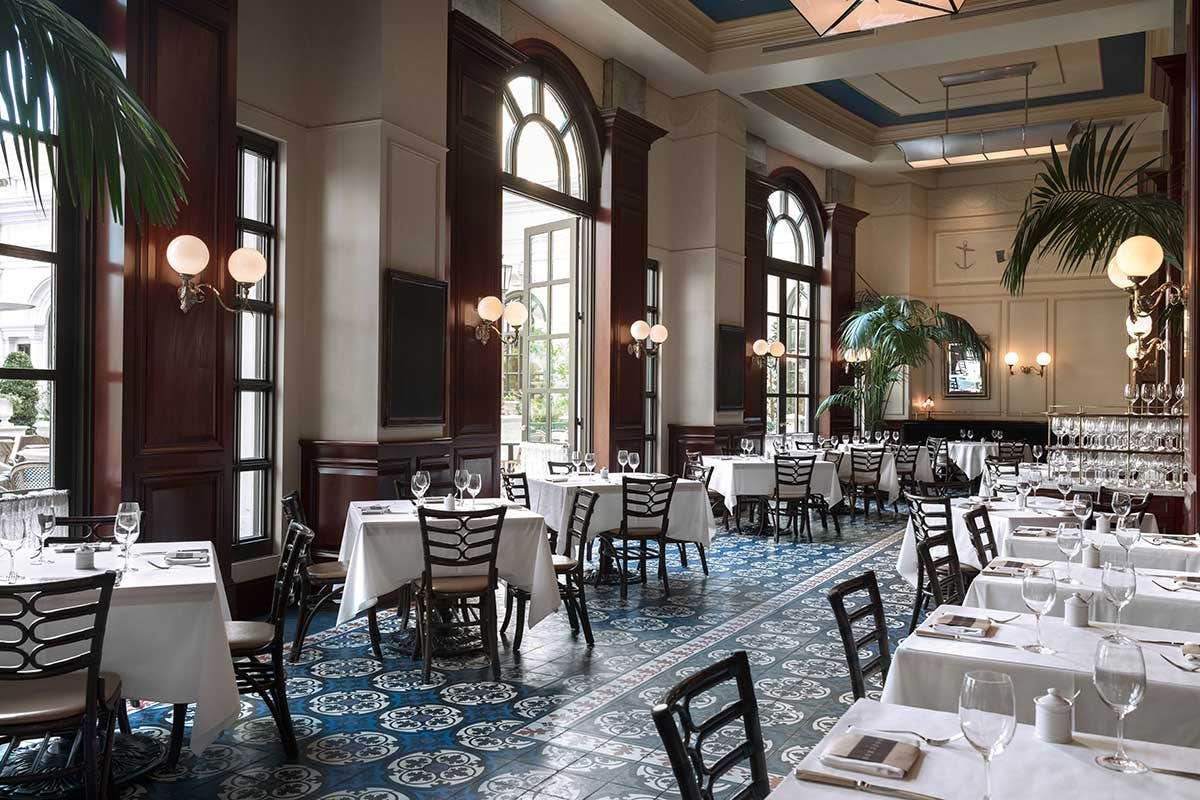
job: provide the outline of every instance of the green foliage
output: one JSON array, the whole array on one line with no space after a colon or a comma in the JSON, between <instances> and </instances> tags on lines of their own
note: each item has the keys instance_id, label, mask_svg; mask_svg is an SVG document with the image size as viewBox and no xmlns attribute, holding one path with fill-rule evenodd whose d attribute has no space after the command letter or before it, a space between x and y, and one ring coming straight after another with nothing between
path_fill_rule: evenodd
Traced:
<instances>
[{"instance_id":1,"label":"green foliage","mask_svg":"<svg viewBox=\"0 0 1200 800\"><path fill-rule=\"evenodd\" d=\"M1138 194L1138 183L1143 171L1159 160L1154 159L1127 171L1124 164L1132 141L1134 126L1128 126L1114 138L1114 129L1107 127L1101 139L1095 126L1090 123L1071 148L1067 165L1055 151L1050 161L1044 161L1017 226L1010 259L1001 282L1013 294L1020 294L1031 260L1055 253L1059 258L1058 271L1072 274L1085 264L1092 273L1104 270L1121 242L1134 235L1149 235L1163 246L1167 263L1181 268L1184 250L1184 214L1182 206L1173 199L1158 193Z\"/></svg>"},{"instance_id":2,"label":"green foliage","mask_svg":"<svg viewBox=\"0 0 1200 800\"><path fill-rule=\"evenodd\" d=\"M52 111L58 125L56 157L49 166L57 191L82 210L91 208L94 185L107 194L115 221L123 221L125 198L138 221L143 210L154 224L172 226L183 198L184 162L169 137L140 101L104 43L50 0L3 0L0 4L0 64L9 78L0 82L0 113L6 121L0 124L13 138L0 141L0 155L11 176L15 167L41 203L40 182L45 146L52 141L46 122Z\"/></svg>"},{"instance_id":3,"label":"green foliage","mask_svg":"<svg viewBox=\"0 0 1200 800\"><path fill-rule=\"evenodd\" d=\"M818 416L835 407L862 409L864 428L870 431L880 423L892 388L908 370L928 363L932 356L931 344L942 346L949 343L957 343L982 356L987 346L970 324L962 318L942 311L919 300L897 296L884 296L871 293L860 297L858 305L842 325L840 342L841 350L869 348L871 352L870 360L853 364L854 385L844 387L823 399L817 409Z\"/></svg>"},{"instance_id":4,"label":"green foliage","mask_svg":"<svg viewBox=\"0 0 1200 800\"><path fill-rule=\"evenodd\" d=\"M13 412L8 421L13 424L26 427L25 433L36 433L35 426L38 415L38 405L39 394L36 381L26 379L10 379L0 379L0 395L9 398L13 405ZM15 351L8 354L3 364L4 368L25 369L34 368L29 355L21 351Z\"/></svg>"}]
</instances>

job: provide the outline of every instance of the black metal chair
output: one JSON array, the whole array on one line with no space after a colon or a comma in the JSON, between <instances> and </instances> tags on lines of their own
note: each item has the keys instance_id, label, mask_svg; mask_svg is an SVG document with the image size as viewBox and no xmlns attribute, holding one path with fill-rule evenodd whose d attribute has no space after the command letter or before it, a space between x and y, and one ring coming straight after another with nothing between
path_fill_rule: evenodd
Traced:
<instances>
[{"instance_id":1,"label":"black metal chair","mask_svg":"<svg viewBox=\"0 0 1200 800\"><path fill-rule=\"evenodd\" d=\"M738 651L686 678L670 689L652 710L652 715L668 756L682 800L713 800L714 785L727 773L744 762L749 762L750 783L734 793L721 796L736 800L762 800L771 793L765 757L765 746L748 658L745 651ZM736 683L738 699L730 704L714 704L717 710L700 722L691 702L697 697L729 682ZM740 723L745 739L710 763L704 751L705 744L714 734Z\"/></svg>"},{"instance_id":2,"label":"black metal chair","mask_svg":"<svg viewBox=\"0 0 1200 800\"><path fill-rule=\"evenodd\" d=\"M962 570L952 532L945 532L927 537L917 545L917 553L925 575L929 576L926 587L931 597L935 608L948 603L962 605L966 592ZM934 551L944 548L940 555Z\"/></svg>"},{"instance_id":3,"label":"black metal chair","mask_svg":"<svg viewBox=\"0 0 1200 800\"><path fill-rule=\"evenodd\" d=\"M862 497L864 518L869 516L870 501L874 499L877 511L877 516L882 517L882 507L886 500L886 494L879 486L884 451L879 448L850 447L851 473L845 484L844 492L848 494L851 517L856 515L858 498Z\"/></svg>"},{"instance_id":4,"label":"black metal chair","mask_svg":"<svg viewBox=\"0 0 1200 800\"><path fill-rule=\"evenodd\" d=\"M1129 517L1133 519L1140 528L1153 500L1153 495L1150 491L1139 497L1131 494L1131 500ZM1112 501L1113 490L1101 485L1099 492L1099 500L1093 502L1093 512L1113 514Z\"/></svg>"},{"instance_id":5,"label":"black metal chair","mask_svg":"<svg viewBox=\"0 0 1200 800\"><path fill-rule=\"evenodd\" d=\"M809 543L813 540L809 515L809 500L811 493L811 481L817 458L816 453L804 456L776 455L774 460L775 474L775 485L771 495L764 502L765 513L770 513L773 519L775 544L779 542L780 533L785 527L792 532L793 543L798 543L801 534L807 533Z\"/></svg>"},{"instance_id":6,"label":"black metal chair","mask_svg":"<svg viewBox=\"0 0 1200 800\"><path fill-rule=\"evenodd\" d=\"M566 538L566 552L562 554L556 553L552 556L556 577L562 579L558 584L559 595L566 609L571 630L577 633L581 628L588 647L594 646L594 639L586 606L584 575L584 551L589 538L591 518L599 495L590 490L578 489L573 498L565 532ZM531 597L527 591L518 587L507 585L508 602L515 600L517 611L516 627L512 648L514 652L519 651L523 637L526 607ZM500 631L506 631L509 620L507 613Z\"/></svg>"},{"instance_id":7,"label":"black metal chair","mask_svg":"<svg viewBox=\"0 0 1200 800\"><path fill-rule=\"evenodd\" d=\"M920 493L919 484L916 475L916 469L922 446L918 444L900 444L893 451L893 455L901 496L905 493ZM898 513L899 495L893 503L893 513Z\"/></svg>"},{"instance_id":8,"label":"black metal chair","mask_svg":"<svg viewBox=\"0 0 1200 800\"><path fill-rule=\"evenodd\" d=\"M600 542L600 564L596 574L597 584L606 577L611 565L615 562L619 572L621 600L627 599L628 569L631 560L638 563L641 583L646 583L646 565L648 560L657 560L659 577L663 584L664 595L670 596L665 556L669 523L669 511L677 481L676 477L654 478L637 478L626 476L622 483L622 521L620 527L598 533L597 538ZM656 551L649 548L650 542L656 543ZM661 520L657 525L649 524L654 520ZM645 527L637 524L642 521L647 521Z\"/></svg>"},{"instance_id":9,"label":"black metal chair","mask_svg":"<svg viewBox=\"0 0 1200 800\"><path fill-rule=\"evenodd\" d=\"M116 515L76 516L63 516L39 514L39 521L43 521L47 517L53 517L56 528L67 528L66 536L52 535L45 540L47 545L65 544L94 543L104 541L111 541L111 537L100 535L99 530L105 528L112 529L115 525ZM76 531L82 535L72 535Z\"/></svg>"},{"instance_id":10,"label":"black metal chair","mask_svg":"<svg viewBox=\"0 0 1200 800\"><path fill-rule=\"evenodd\" d=\"M707 467L697 464L688 464L685 468L685 478L700 482L712 510L716 514L718 505L724 510L723 499L719 494L714 502L713 493L708 489L713 470L712 466ZM691 542L668 538L667 543L676 545L679 553L681 566L688 569L688 563L686 547L690 544L694 545L697 549L701 564L703 573L706 577L709 573L704 543L698 542Z\"/></svg>"},{"instance_id":11,"label":"black metal chair","mask_svg":"<svg viewBox=\"0 0 1200 800\"><path fill-rule=\"evenodd\" d=\"M435 627L446 629L479 628L483 646L490 659L494 679L499 681L500 673L495 595L498 583L496 559L506 508L451 512L431 509L423 506L419 510L423 552L423 570L416 592L418 649L413 655L421 655L423 662L423 680L428 683L432 666ZM460 609L464 612L456 618L438 611ZM473 574L458 574L465 568L477 573ZM477 611L476 615L465 613L469 609Z\"/></svg>"},{"instance_id":12,"label":"black metal chair","mask_svg":"<svg viewBox=\"0 0 1200 800\"><path fill-rule=\"evenodd\" d=\"M548 461L547 464L548 471L550 476L567 475L577 471L575 464L568 462Z\"/></svg>"},{"instance_id":13,"label":"black metal chair","mask_svg":"<svg viewBox=\"0 0 1200 800\"><path fill-rule=\"evenodd\" d=\"M115 673L101 671L105 631L116 574L112 571L69 580L0 586L0 686L0 742L7 746L0 761L0 786L12 787L12 796L38 797L33 784L53 785L56 791L76 778L87 800L108 796L114 725L121 700L121 677ZM41 740L34 759L27 764L7 763L22 741ZM51 740L61 743L61 755L46 758Z\"/></svg>"},{"instance_id":14,"label":"black metal chair","mask_svg":"<svg viewBox=\"0 0 1200 800\"><path fill-rule=\"evenodd\" d=\"M1016 440L1002 441L998 443L998 457L1001 461L1019 463L1025 456L1025 451L1026 445L1024 441Z\"/></svg>"},{"instance_id":15,"label":"black metal chair","mask_svg":"<svg viewBox=\"0 0 1200 800\"><path fill-rule=\"evenodd\" d=\"M931 471L936 481L945 482L962 479L961 471L949 457L948 440L943 437L927 437L925 445L930 461Z\"/></svg>"},{"instance_id":16,"label":"black metal chair","mask_svg":"<svg viewBox=\"0 0 1200 800\"><path fill-rule=\"evenodd\" d=\"M949 498L965 498L973 494L974 488L973 483L969 480L949 480L937 482L919 482L920 495L928 497Z\"/></svg>"},{"instance_id":17,"label":"black metal chair","mask_svg":"<svg viewBox=\"0 0 1200 800\"><path fill-rule=\"evenodd\" d=\"M509 500L530 509L530 495L527 475L523 472L506 473L501 474L503 487Z\"/></svg>"},{"instance_id":18,"label":"black metal chair","mask_svg":"<svg viewBox=\"0 0 1200 800\"><path fill-rule=\"evenodd\" d=\"M985 471L987 475L989 484L994 493L1002 483L1002 480L1006 478L1016 479L1020 473L1020 465L1018 460L1009 460L990 456L985 458Z\"/></svg>"},{"instance_id":19,"label":"black metal chair","mask_svg":"<svg viewBox=\"0 0 1200 800\"><path fill-rule=\"evenodd\" d=\"M798 450L807 449L816 449L818 441L818 434L813 432L795 434L793 441L794 448Z\"/></svg>"},{"instance_id":20,"label":"black metal chair","mask_svg":"<svg viewBox=\"0 0 1200 800\"><path fill-rule=\"evenodd\" d=\"M890 664L890 650L886 617L875 572L869 571L861 575L842 582L830 589L827 595L832 608L846 655L854 698L860 699L866 696L866 678L876 673L880 673L880 681L886 679ZM873 626L860 636L854 629L854 624L869 617L873 619ZM868 597L853 611L847 610L847 601L865 591ZM873 643L875 648L874 654L864 663L859 652Z\"/></svg>"},{"instance_id":21,"label":"black metal chair","mask_svg":"<svg viewBox=\"0 0 1200 800\"><path fill-rule=\"evenodd\" d=\"M965 512L964 523L970 535L977 556L981 565L985 566L999 556L998 547L987 508L981 507Z\"/></svg>"},{"instance_id":22,"label":"black metal chair","mask_svg":"<svg viewBox=\"0 0 1200 800\"><path fill-rule=\"evenodd\" d=\"M950 545L954 552L955 568L960 574L967 573L973 577L979 570L968 565L960 565L953 539L953 521L949 498L942 496L923 496L910 494L906 495L918 553L918 569L916 591L909 630L910 634L916 628L921 613L930 598L937 598L931 588L932 584L940 581L948 571L944 569L940 574L927 573L925 561L919 555L921 546L926 540L944 535L949 537Z\"/></svg>"}]
</instances>

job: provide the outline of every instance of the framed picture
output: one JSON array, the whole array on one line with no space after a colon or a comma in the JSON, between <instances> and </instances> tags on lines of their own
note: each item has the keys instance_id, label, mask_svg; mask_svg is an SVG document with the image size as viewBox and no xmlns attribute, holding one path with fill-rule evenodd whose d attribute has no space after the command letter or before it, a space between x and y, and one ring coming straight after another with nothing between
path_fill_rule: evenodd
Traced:
<instances>
[{"instance_id":1,"label":"framed picture","mask_svg":"<svg viewBox=\"0 0 1200 800\"><path fill-rule=\"evenodd\" d=\"M717 396L716 411L741 411L744 407L744 373L746 361L746 348L745 329L740 326L719 324L717 334Z\"/></svg>"},{"instance_id":2,"label":"framed picture","mask_svg":"<svg viewBox=\"0 0 1200 800\"><path fill-rule=\"evenodd\" d=\"M427 277L389 269L382 282L381 351L380 367L381 423L384 427L437 424L445 423L445 398L447 299L447 282Z\"/></svg>"},{"instance_id":3,"label":"framed picture","mask_svg":"<svg viewBox=\"0 0 1200 800\"><path fill-rule=\"evenodd\" d=\"M948 398L971 399L988 399L990 395L989 378L989 350L978 353L956 343L945 344L944 367L945 371L944 396ZM986 344L988 337L981 337Z\"/></svg>"}]
</instances>

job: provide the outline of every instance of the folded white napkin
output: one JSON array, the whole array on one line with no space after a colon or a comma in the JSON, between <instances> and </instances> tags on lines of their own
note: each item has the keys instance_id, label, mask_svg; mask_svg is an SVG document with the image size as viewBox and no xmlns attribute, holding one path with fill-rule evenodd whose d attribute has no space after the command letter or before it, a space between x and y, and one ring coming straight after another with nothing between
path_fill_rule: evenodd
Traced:
<instances>
[{"instance_id":1,"label":"folded white napkin","mask_svg":"<svg viewBox=\"0 0 1200 800\"><path fill-rule=\"evenodd\" d=\"M880 777L895 779L903 779L912 765L903 768L887 763L862 760L834 755L831 751L843 738L839 737L828 744L819 759L825 766ZM885 733L855 726L851 726L843 736L849 735L872 737L915 748L919 753L921 746L919 739L901 734Z\"/></svg>"},{"instance_id":2,"label":"folded white napkin","mask_svg":"<svg viewBox=\"0 0 1200 800\"><path fill-rule=\"evenodd\" d=\"M1013 535L1028 537L1048 537L1057 535L1057 530L1053 528L1034 526L1029 526L1023 525L1016 528Z\"/></svg>"},{"instance_id":3,"label":"folded white napkin","mask_svg":"<svg viewBox=\"0 0 1200 800\"><path fill-rule=\"evenodd\" d=\"M1200 660L1200 642L1187 642L1182 645L1180 649L1183 656L1190 661L1195 661Z\"/></svg>"},{"instance_id":4,"label":"folded white napkin","mask_svg":"<svg viewBox=\"0 0 1200 800\"><path fill-rule=\"evenodd\" d=\"M984 638L991 634L993 625L990 618L951 614L942 614L931 623L931 629L938 632L963 637Z\"/></svg>"},{"instance_id":5,"label":"folded white napkin","mask_svg":"<svg viewBox=\"0 0 1200 800\"><path fill-rule=\"evenodd\" d=\"M998 559L990 564L985 568L985 572L989 574L1011 576L1023 576L1025 571L1033 567L1044 567L1049 565L1051 561L1021 561L1010 559Z\"/></svg>"},{"instance_id":6,"label":"folded white napkin","mask_svg":"<svg viewBox=\"0 0 1200 800\"><path fill-rule=\"evenodd\" d=\"M164 562L170 565L203 565L209 562L210 557L208 551L186 550L177 550L169 552L164 555Z\"/></svg>"}]
</instances>

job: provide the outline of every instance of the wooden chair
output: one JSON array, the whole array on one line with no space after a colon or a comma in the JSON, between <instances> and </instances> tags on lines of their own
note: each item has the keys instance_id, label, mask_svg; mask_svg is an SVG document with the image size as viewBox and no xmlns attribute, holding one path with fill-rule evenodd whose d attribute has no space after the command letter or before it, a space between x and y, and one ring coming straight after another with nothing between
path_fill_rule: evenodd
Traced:
<instances>
[{"instance_id":1,"label":"wooden chair","mask_svg":"<svg viewBox=\"0 0 1200 800\"><path fill-rule=\"evenodd\" d=\"M928 454L933 475L939 482L945 482L955 475L956 467L950 459L948 451L948 440L943 437L927 437L925 445Z\"/></svg>"},{"instance_id":2,"label":"wooden chair","mask_svg":"<svg viewBox=\"0 0 1200 800\"><path fill-rule=\"evenodd\" d=\"M668 756L682 800L713 800L714 785L731 770L744 762L749 762L750 783L734 793L721 795L732 800L763 800L771 792L765 757L765 747L752 677L746 651L737 651L730 656L691 675L667 691L662 700L652 708L652 715ZM691 706L695 698L730 682L736 683L738 699L727 705L719 702L710 707L717 709L702 721L697 721L696 709ZM739 720L747 738L718 758L711 761L704 751L704 745L710 737L728 726L736 729Z\"/></svg>"},{"instance_id":3,"label":"wooden chair","mask_svg":"<svg viewBox=\"0 0 1200 800\"><path fill-rule=\"evenodd\" d=\"M104 797L108 794L114 725L121 700L121 677L115 673L101 671L104 637L116 574L111 571L68 580L0 586L0 628L6 629L0 639L0 741L7 745L0 763L0 769L23 741L41 740L40 751L28 770L11 769L0 778L0 786L12 787L11 796L43 797L36 784L60 790L61 784L78 778L86 800ZM51 761L48 767L42 759L52 739L60 741L66 762Z\"/></svg>"},{"instance_id":4,"label":"wooden chair","mask_svg":"<svg viewBox=\"0 0 1200 800\"><path fill-rule=\"evenodd\" d=\"M918 552L925 541L935 537L948 536L954 555L955 570L960 574L967 573L974 575L979 571L972 566L959 564L953 537L953 521L949 498L942 496L925 496L908 494L906 497ZM948 572L941 560L937 562L942 573L927 573L925 561L918 555L918 568L916 592L909 629L909 633L915 630L922 611L931 597L936 598L931 586L941 580ZM945 542L940 537L938 542Z\"/></svg>"},{"instance_id":5,"label":"wooden chair","mask_svg":"<svg viewBox=\"0 0 1200 800\"><path fill-rule=\"evenodd\" d=\"M39 514L39 522L43 522L47 518L53 519L56 528L67 528L66 536L52 535L46 539L46 545L57 544L93 543L112 539L99 534L100 529L107 528L112 529L115 525L115 515L80 516L61 516L46 514ZM81 534L76 536L74 532Z\"/></svg>"},{"instance_id":6,"label":"wooden chair","mask_svg":"<svg viewBox=\"0 0 1200 800\"><path fill-rule=\"evenodd\" d=\"M851 473L845 484L845 490L849 497L849 504L852 519L856 515L858 497L862 497L864 517L869 516L870 501L874 498L878 516L882 518L882 506L886 500L886 494L879 486L883 454L883 449L851 447L850 451L851 465Z\"/></svg>"},{"instance_id":7,"label":"wooden chair","mask_svg":"<svg viewBox=\"0 0 1200 800\"><path fill-rule=\"evenodd\" d=\"M985 566L999 556L998 549L987 508L982 506L967 512L964 516L964 523L970 535L977 556L981 565Z\"/></svg>"},{"instance_id":8,"label":"wooden chair","mask_svg":"<svg viewBox=\"0 0 1200 800\"><path fill-rule=\"evenodd\" d=\"M925 575L929 576L927 587L935 608L945 604L961 605L966 593L962 570L952 532L945 532L927 537L917 545L917 553ZM941 555L936 555L934 550L945 548Z\"/></svg>"},{"instance_id":9,"label":"wooden chair","mask_svg":"<svg viewBox=\"0 0 1200 800\"><path fill-rule=\"evenodd\" d=\"M1015 480L1020 473L1020 464L1018 460L1008 460L990 456L985 459L985 470L987 474L989 484L994 491L1001 485L1002 478L1011 478Z\"/></svg>"},{"instance_id":10,"label":"wooden chair","mask_svg":"<svg viewBox=\"0 0 1200 800\"><path fill-rule=\"evenodd\" d=\"M793 443L794 448L798 450L807 449L816 449L818 441L817 434L813 432L796 434Z\"/></svg>"},{"instance_id":11,"label":"wooden chair","mask_svg":"<svg viewBox=\"0 0 1200 800\"><path fill-rule=\"evenodd\" d=\"M919 493L919 483L916 476L916 469L922 447L918 444L901 444L896 447L893 452L894 463L901 494L910 492ZM899 496L893 503L893 513L898 513Z\"/></svg>"},{"instance_id":12,"label":"wooden chair","mask_svg":"<svg viewBox=\"0 0 1200 800\"><path fill-rule=\"evenodd\" d=\"M576 467L573 463L569 462L548 461L547 465L550 476L563 475L567 475L576 472Z\"/></svg>"},{"instance_id":13,"label":"wooden chair","mask_svg":"<svg viewBox=\"0 0 1200 800\"><path fill-rule=\"evenodd\" d=\"M529 486L526 473L522 472L507 473L501 473L502 484L508 498L512 502L521 504L527 508L531 508Z\"/></svg>"},{"instance_id":14,"label":"wooden chair","mask_svg":"<svg viewBox=\"0 0 1200 800\"><path fill-rule=\"evenodd\" d=\"M622 520L619 528L600 532L597 537L601 544L599 569L596 574L597 584L606 577L610 567L615 561L620 573L620 598L627 599L628 568L631 560L638 563L641 583L646 583L646 564L648 560L658 560L658 575L662 582L665 596L670 596L665 557L670 507L677 481L677 477L655 478L637 478L626 476L622 483ZM659 520L657 525L638 526L637 522ZM650 542L656 543L656 551L649 548Z\"/></svg>"},{"instance_id":15,"label":"wooden chair","mask_svg":"<svg viewBox=\"0 0 1200 800\"><path fill-rule=\"evenodd\" d=\"M809 516L809 499L811 492L811 481L817 456L812 454L804 456L776 455L774 460L775 470L775 484L772 494L764 503L764 513L772 514L775 531L773 540L778 544L780 532L785 526L791 531L794 544L798 542L801 534L807 533L808 541L812 543L811 524Z\"/></svg>"},{"instance_id":16,"label":"wooden chair","mask_svg":"<svg viewBox=\"0 0 1200 800\"><path fill-rule=\"evenodd\" d=\"M498 583L496 560L506 507L469 511L441 511L422 506L419 513L423 552L423 572L416 588L418 651L423 661L423 681L428 683L432 666L435 626L453 629L478 627L484 648L490 658L493 678L499 681L500 671L497 625L498 620L495 597ZM442 616L439 611L462 608L464 612L458 618ZM464 611L469 608L479 612L474 616ZM464 569L476 574L461 574Z\"/></svg>"},{"instance_id":17,"label":"wooden chair","mask_svg":"<svg viewBox=\"0 0 1200 800\"><path fill-rule=\"evenodd\" d=\"M998 456L1001 461L1019 463L1025 456L1025 451L1026 445L1024 441L1016 440L1010 441L1002 441L998 443Z\"/></svg>"},{"instance_id":18,"label":"wooden chair","mask_svg":"<svg viewBox=\"0 0 1200 800\"><path fill-rule=\"evenodd\" d=\"M854 698L860 699L866 696L866 678L876 673L880 673L880 681L885 680L890 666L890 652L887 623L881 596L874 571L868 571L861 575L842 582L830 589L827 595L832 608L846 655ZM866 600L853 611L847 611L847 600L862 592L867 592ZM873 619L873 626L860 636L854 630L854 624L869 617ZM875 647L875 654L864 663L860 656L860 651L873 642Z\"/></svg>"},{"instance_id":19,"label":"wooden chair","mask_svg":"<svg viewBox=\"0 0 1200 800\"><path fill-rule=\"evenodd\" d=\"M703 453L700 451L685 451L685 465L703 465Z\"/></svg>"},{"instance_id":20,"label":"wooden chair","mask_svg":"<svg viewBox=\"0 0 1200 800\"><path fill-rule=\"evenodd\" d=\"M708 487L713 471L713 466L705 467L695 464L690 464L685 467L685 478L701 483L715 517L718 511L718 505L725 514L726 520L726 530L728 530L728 512L724 506L723 497L717 493L714 500L714 494ZM688 569L688 561L686 547L690 544L696 546L703 572L706 577L709 573L707 563L705 546L700 542L695 542L672 539L668 537L667 543L676 545L679 553L681 566Z\"/></svg>"},{"instance_id":21,"label":"wooden chair","mask_svg":"<svg viewBox=\"0 0 1200 800\"><path fill-rule=\"evenodd\" d=\"M949 480L937 482L919 482L920 495L929 497L950 498L962 498L969 497L974 491L973 483L969 480Z\"/></svg>"},{"instance_id":22,"label":"wooden chair","mask_svg":"<svg viewBox=\"0 0 1200 800\"><path fill-rule=\"evenodd\" d=\"M1139 498L1131 492L1131 502L1129 516L1140 527L1153 499L1153 493L1147 492ZM1112 508L1112 498L1113 490L1100 486L1099 501L1094 501L1093 511L1110 514L1115 513Z\"/></svg>"},{"instance_id":23,"label":"wooden chair","mask_svg":"<svg viewBox=\"0 0 1200 800\"><path fill-rule=\"evenodd\" d=\"M573 497L566 530L566 552L562 554L554 553L552 557L558 585L559 595L567 612L571 630L577 633L581 628L588 648L594 646L594 639L586 606L583 563L584 549L588 541L591 519L598 496L592 490L578 489ZM526 606L531 597L526 590L510 585L506 586L508 596L515 599L517 607L517 619L512 649L516 653L520 648L524 632ZM507 614L501 632L507 628L508 619Z\"/></svg>"}]
</instances>

